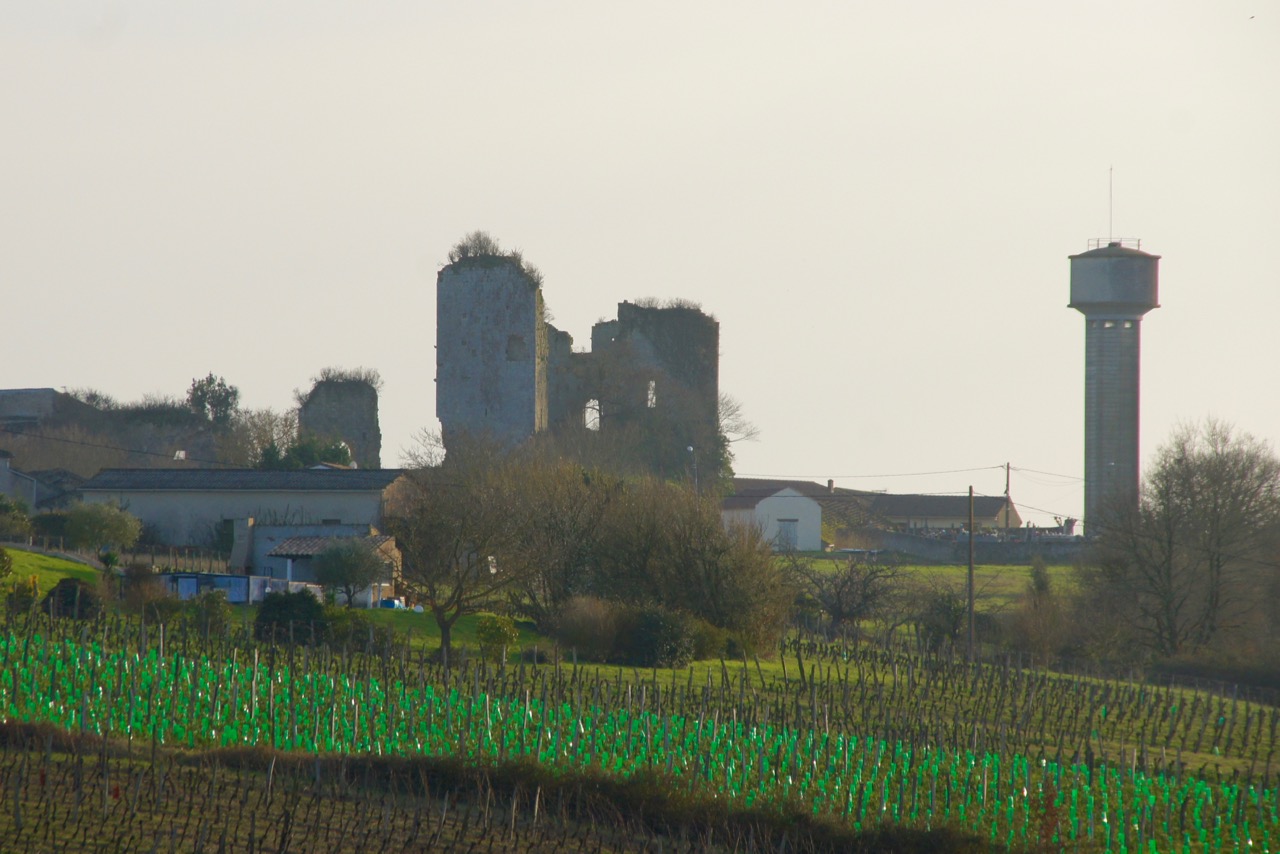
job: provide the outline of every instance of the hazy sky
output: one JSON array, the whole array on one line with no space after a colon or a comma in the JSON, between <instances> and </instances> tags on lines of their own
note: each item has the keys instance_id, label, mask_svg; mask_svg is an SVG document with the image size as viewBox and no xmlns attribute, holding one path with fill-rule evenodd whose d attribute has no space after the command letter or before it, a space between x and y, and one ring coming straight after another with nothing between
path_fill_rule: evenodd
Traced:
<instances>
[{"instance_id":1,"label":"hazy sky","mask_svg":"<svg viewBox=\"0 0 1280 854\"><path fill-rule=\"evenodd\" d=\"M721 322L721 383L760 428L760 440L735 447L739 474L836 480L840 486L898 491L1002 493L1008 460L1014 498L1032 521L1082 513L1084 318L1068 308L1068 256L1108 233L1108 168L1114 167L1114 233L1161 255L1161 307L1144 322L1142 451L1146 460L1176 424L1213 415L1275 443L1280 442L1280 335L1280 5L1274 0L1152 0L1148 2L680 3L496 2L0 2L0 387L95 387L122 399L184 391L211 370L240 387L245 406L283 408L322 366L371 366L382 372L383 465L395 465L419 428L434 428L435 275L455 240L483 228L541 268L554 321L585 347L591 326L624 299L681 297L699 302ZM904 478L889 475L976 468L985 470Z\"/></svg>"}]
</instances>

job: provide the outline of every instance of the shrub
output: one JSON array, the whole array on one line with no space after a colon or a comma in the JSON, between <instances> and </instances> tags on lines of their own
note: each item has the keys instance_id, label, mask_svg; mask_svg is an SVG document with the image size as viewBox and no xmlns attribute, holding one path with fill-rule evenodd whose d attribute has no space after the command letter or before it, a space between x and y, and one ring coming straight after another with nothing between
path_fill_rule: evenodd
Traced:
<instances>
[{"instance_id":1,"label":"shrub","mask_svg":"<svg viewBox=\"0 0 1280 854\"><path fill-rule=\"evenodd\" d=\"M396 632L388 627L378 625L364 612L345 607L328 606L324 609L327 626L327 640L332 646L356 650L368 650L374 654L389 651L396 646Z\"/></svg>"},{"instance_id":2,"label":"shrub","mask_svg":"<svg viewBox=\"0 0 1280 854\"><path fill-rule=\"evenodd\" d=\"M140 612L149 624L157 625L161 624L171 626L181 622L186 612L186 603L174 597L162 595L145 603L142 607Z\"/></svg>"},{"instance_id":3,"label":"shrub","mask_svg":"<svg viewBox=\"0 0 1280 854\"><path fill-rule=\"evenodd\" d=\"M931 652L938 652L958 643L965 627L967 612L966 604L959 594L949 589L939 588L925 592L914 618L914 624L918 640L923 648Z\"/></svg>"},{"instance_id":4,"label":"shrub","mask_svg":"<svg viewBox=\"0 0 1280 854\"><path fill-rule=\"evenodd\" d=\"M551 624L551 634L562 646L576 650L577 655L587 660L602 662L607 661L613 652L618 635L618 617L616 608L606 601L594 597L578 596L567 601Z\"/></svg>"},{"instance_id":5,"label":"shrub","mask_svg":"<svg viewBox=\"0 0 1280 854\"><path fill-rule=\"evenodd\" d=\"M703 620L694 618L690 620L693 645L692 656L694 660L700 660L721 657L725 655L730 645L730 633L726 630L713 625Z\"/></svg>"},{"instance_id":6,"label":"shrub","mask_svg":"<svg viewBox=\"0 0 1280 854\"><path fill-rule=\"evenodd\" d=\"M254 633L257 640L285 642L291 639L297 642L323 641L327 635L328 620L322 603L307 591L269 593L264 597L255 620Z\"/></svg>"},{"instance_id":7,"label":"shrub","mask_svg":"<svg viewBox=\"0 0 1280 854\"><path fill-rule=\"evenodd\" d=\"M640 667L683 667L693 659L696 629L694 621L685 615L656 605L648 605L624 611L619 621L619 633L616 652L622 664Z\"/></svg>"},{"instance_id":8,"label":"shrub","mask_svg":"<svg viewBox=\"0 0 1280 854\"><path fill-rule=\"evenodd\" d=\"M133 613L142 613L155 601L166 597L166 592L163 585L149 566L137 563L132 563L125 567L122 577L122 600L126 610Z\"/></svg>"},{"instance_id":9,"label":"shrub","mask_svg":"<svg viewBox=\"0 0 1280 854\"><path fill-rule=\"evenodd\" d=\"M742 659L756 654L759 647L751 640L735 633L728 633L724 653L726 657L734 659Z\"/></svg>"},{"instance_id":10,"label":"shrub","mask_svg":"<svg viewBox=\"0 0 1280 854\"><path fill-rule=\"evenodd\" d=\"M481 655L486 658L505 661L506 651L518 641L519 633L512 619L508 616L492 615L484 615L479 618L477 625L477 636L481 646Z\"/></svg>"},{"instance_id":11,"label":"shrub","mask_svg":"<svg viewBox=\"0 0 1280 854\"><path fill-rule=\"evenodd\" d=\"M4 494L0 494L0 536L13 537L25 537L31 533L31 526L26 506L20 501L11 499Z\"/></svg>"},{"instance_id":12,"label":"shrub","mask_svg":"<svg viewBox=\"0 0 1280 854\"><path fill-rule=\"evenodd\" d=\"M78 548L111 554L110 548L131 548L139 538L142 526L140 520L120 507L105 503L81 503L73 506L67 511L65 534L69 542ZM107 564L107 555L103 555L103 563Z\"/></svg>"},{"instance_id":13,"label":"shrub","mask_svg":"<svg viewBox=\"0 0 1280 854\"><path fill-rule=\"evenodd\" d=\"M24 582L14 582L12 588L6 595L5 600L6 610L12 615L28 613L33 609L38 598L38 584L33 574Z\"/></svg>"},{"instance_id":14,"label":"shrub","mask_svg":"<svg viewBox=\"0 0 1280 854\"><path fill-rule=\"evenodd\" d=\"M231 607L223 591L219 590L208 590L185 602L184 615L193 630L205 638L224 634L229 630L231 621Z\"/></svg>"},{"instance_id":15,"label":"shrub","mask_svg":"<svg viewBox=\"0 0 1280 854\"><path fill-rule=\"evenodd\" d=\"M66 577L59 580L42 601L40 606L42 611L56 617L65 617L75 619L95 619L103 613L104 609L103 597L97 585L79 579Z\"/></svg>"},{"instance_id":16,"label":"shrub","mask_svg":"<svg viewBox=\"0 0 1280 854\"><path fill-rule=\"evenodd\" d=\"M53 511L38 514L30 519L34 536L55 539L65 538L66 528L68 516L65 511Z\"/></svg>"}]
</instances>

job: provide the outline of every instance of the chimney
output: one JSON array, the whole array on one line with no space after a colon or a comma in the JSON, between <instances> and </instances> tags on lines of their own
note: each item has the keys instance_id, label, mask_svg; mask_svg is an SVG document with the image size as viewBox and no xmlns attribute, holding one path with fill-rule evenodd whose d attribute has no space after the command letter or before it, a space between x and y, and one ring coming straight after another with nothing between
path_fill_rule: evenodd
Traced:
<instances>
[{"instance_id":1,"label":"chimney","mask_svg":"<svg viewBox=\"0 0 1280 854\"><path fill-rule=\"evenodd\" d=\"M829 494L834 494L834 483L833 479L828 479L827 484L827 490Z\"/></svg>"}]
</instances>

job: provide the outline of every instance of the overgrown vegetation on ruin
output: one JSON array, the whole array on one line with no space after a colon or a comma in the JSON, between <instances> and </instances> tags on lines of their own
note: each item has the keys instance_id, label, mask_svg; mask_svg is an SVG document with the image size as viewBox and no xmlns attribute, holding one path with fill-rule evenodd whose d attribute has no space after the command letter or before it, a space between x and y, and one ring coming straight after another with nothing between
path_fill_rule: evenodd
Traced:
<instances>
[{"instance_id":1,"label":"overgrown vegetation on ruin","mask_svg":"<svg viewBox=\"0 0 1280 854\"><path fill-rule=\"evenodd\" d=\"M504 250L498 240L480 229L467 234L449 250L448 260L451 265L489 267L512 263L534 286L541 287L543 283L543 276L539 269L525 260L520 250Z\"/></svg>"}]
</instances>

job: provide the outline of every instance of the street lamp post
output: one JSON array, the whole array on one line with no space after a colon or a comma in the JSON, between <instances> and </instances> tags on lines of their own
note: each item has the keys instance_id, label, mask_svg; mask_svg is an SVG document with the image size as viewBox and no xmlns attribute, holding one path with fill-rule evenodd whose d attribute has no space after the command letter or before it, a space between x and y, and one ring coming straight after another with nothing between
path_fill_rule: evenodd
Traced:
<instances>
[{"instance_id":1,"label":"street lamp post","mask_svg":"<svg viewBox=\"0 0 1280 854\"><path fill-rule=\"evenodd\" d=\"M687 451L691 454L692 458L693 473L695 488L695 494L700 494L698 470L698 463L696 449L692 446L688 446Z\"/></svg>"}]
</instances>

